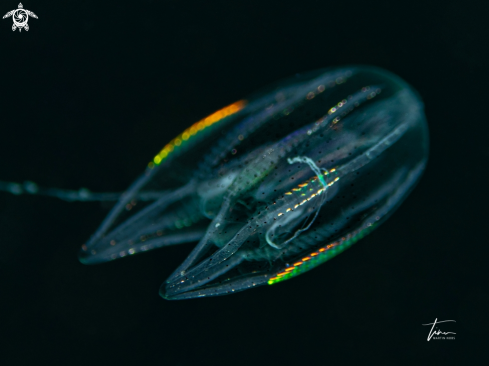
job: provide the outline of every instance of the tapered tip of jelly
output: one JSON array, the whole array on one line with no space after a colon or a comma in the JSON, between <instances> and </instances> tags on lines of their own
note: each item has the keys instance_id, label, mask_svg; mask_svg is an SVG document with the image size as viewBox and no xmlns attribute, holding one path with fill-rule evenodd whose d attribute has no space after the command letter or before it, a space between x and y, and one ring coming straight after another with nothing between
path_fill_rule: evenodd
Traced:
<instances>
[{"instance_id":1,"label":"tapered tip of jelly","mask_svg":"<svg viewBox=\"0 0 489 366\"><path fill-rule=\"evenodd\" d=\"M81 263L86 265L91 264L90 258L90 254L85 251L82 249L81 248L78 252L78 259L80 262Z\"/></svg>"},{"instance_id":2,"label":"tapered tip of jelly","mask_svg":"<svg viewBox=\"0 0 489 366\"><path fill-rule=\"evenodd\" d=\"M168 300L180 300L193 299L201 297L204 295L200 295L194 291L185 292L179 292L175 293L175 291L168 291L168 287L167 289L168 283L166 282L161 285L159 290L159 294L163 299Z\"/></svg>"},{"instance_id":3,"label":"tapered tip of jelly","mask_svg":"<svg viewBox=\"0 0 489 366\"><path fill-rule=\"evenodd\" d=\"M166 286L166 282L161 285L159 290L159 294L163 299L168 300L174 300L174 297L170 295L167 291Z\"/></svg>"},{"instance_id":4,"label":"tapered tip of jelly","mask_svg":"<svg viewBox=\"0 0 489 366\"><path fill-rule=\"evenodd\" d=\"M100 256L95 255L88 249L87 249L86 245L83 245L78 252L78 258L80 262L81 263L85 265L91 265L106 262L106 261L101 258L100 257Z\"/></svg>"}]
</instances>

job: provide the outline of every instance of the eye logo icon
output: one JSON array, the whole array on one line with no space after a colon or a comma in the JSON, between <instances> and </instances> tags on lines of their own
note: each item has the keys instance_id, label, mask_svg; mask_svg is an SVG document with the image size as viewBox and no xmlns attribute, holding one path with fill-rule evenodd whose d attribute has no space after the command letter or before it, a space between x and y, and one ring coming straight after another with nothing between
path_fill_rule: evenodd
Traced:
<instances>
[{"instance_id":1,"label":"eye logo icon","mask_svg":"<svg viewBox=\"0 0 489 366\"><path fill-rule=\"evenodd\" d=\"M14 31L18 28L20 33L22 29L23 27L27 32L29 29L29 27L27 23L28 21L29 16L30 16L37 19L39 17L32 12L28 10L24 9L22 3L19 3L18 8L11 11L4 15L3 18L4 19L8 17L12 16L14 25L13 23L12 30Z\"/></svg>"}]
</instances>

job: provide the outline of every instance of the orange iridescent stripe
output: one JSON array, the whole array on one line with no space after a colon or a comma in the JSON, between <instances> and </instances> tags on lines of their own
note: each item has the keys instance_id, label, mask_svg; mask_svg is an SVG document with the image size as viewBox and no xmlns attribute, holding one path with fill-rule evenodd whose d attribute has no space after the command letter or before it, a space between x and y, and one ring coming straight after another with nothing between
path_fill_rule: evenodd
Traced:
<instances>
[{"instance_id":1,"label":"orange iridescent stripe","mask_svg":"<svg viewBox=\"0 0 489 366\"><path fill-rule=\"evenodd\" d=\"M316 252L312 252L309 257L304 258L300 261L295 263L290 267L286 269L282 272L277 274L273 277L268 280L269 285L270 284L275 282L273 281L280 279L284 276L290 274L296 269L303 264L308 261L313 257L319 255L320 252L323 252L336 246L340 244L340 242L335 242L333 243L328 245L322 248L321 248ZM348 238L343 238L341 239L345 240Z\"/></svg>"},{"instance_id":2,"label":"orange iridescent stripe","mask_svg":"<svg viewBox=\"0 0 489 366\"><path fill-rule=\"evenodd\" d=\"M219 110L195 123L167 144L165 146L153 159L153 161L148 164L148 168L152 168L156 165L158 165L168 157L174 149L201 131L229 116L236 113L244 108L247 103L245 100L241 100Z\"/></svg>"}]
</instances>

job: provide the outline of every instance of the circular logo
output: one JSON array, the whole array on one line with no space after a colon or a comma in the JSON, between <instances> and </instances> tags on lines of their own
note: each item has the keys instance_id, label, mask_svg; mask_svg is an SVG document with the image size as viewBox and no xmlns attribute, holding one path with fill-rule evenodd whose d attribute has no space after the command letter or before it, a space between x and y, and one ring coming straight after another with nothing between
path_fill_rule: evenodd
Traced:
<instances>
[{"instance_id":1,"label":"circular logo","mask_svg":"<svg viewBox=\"0 0 489 366\"><path fill-rule=\"evenodd\" d=\"M21 28L25 26L27 24L28 20L28 16L27 12L23 9L17 9L13 14L13 21L15 25L19 28Z\"/></svg>"}]
</instances>

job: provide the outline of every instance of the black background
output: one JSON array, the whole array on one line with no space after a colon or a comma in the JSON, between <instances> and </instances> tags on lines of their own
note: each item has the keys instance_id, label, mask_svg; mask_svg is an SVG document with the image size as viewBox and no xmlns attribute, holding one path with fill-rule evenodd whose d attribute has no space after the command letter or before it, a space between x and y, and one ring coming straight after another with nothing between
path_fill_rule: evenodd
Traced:
<instances>
[{"instance_id":1,"label":"black background","mask_svg":"<svg viewBox=\"0 0 489 366\"><path fill-rule=\"evenodd\" d=\"M379 364L487 364L487 354L481 350L488 332L487 242L488 172L488 6L483 1L292 1L77 1L31 1L22 3L40 19L29 19L30 31L11 32L12 18L0 21L0 163L0 180L21 182L29 179L43 186L73 189L87 187L94 191L123 191L144 169L148 161L174 136L202 117L274 81L304 71L344 64L370 64L389 69L410 83L424 99L430 131L430 157L426 173L410 197L384 225L334 260L293 280L224 297L172 302L159 298L157 288L190 251L193 245L178 246L97 266L84 266L77 261L77 251L97 227L109 209L98 203L70 203L48 198L0 193L0 364L5 365L285 365L364 364L371 360ZM435 320L456 319L440 329L457 332L455 340L426 341L429 328L421 325ZM18 7L15 1L1 1L2 14Z\"/></svg>"}]
</instances>

